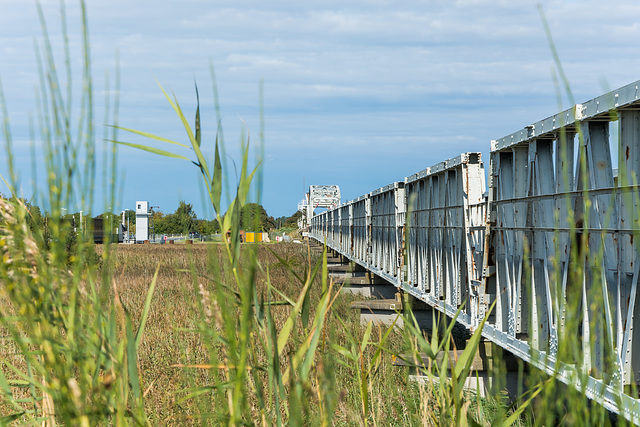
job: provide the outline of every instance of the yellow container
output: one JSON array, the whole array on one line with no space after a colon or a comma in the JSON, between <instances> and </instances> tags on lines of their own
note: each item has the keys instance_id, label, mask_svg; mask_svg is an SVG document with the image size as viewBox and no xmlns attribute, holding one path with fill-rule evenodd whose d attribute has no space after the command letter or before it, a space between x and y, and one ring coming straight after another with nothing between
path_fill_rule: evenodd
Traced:
<instances>
[{"instance_id":1,"label":"yellow container","mask_svg":"<svg viewBox=\"0 0 640 427\"><path fill-rule=\"evenodd\" d=\"M263 242L264 237L264 233L258 232L246 232L245 235L245 242L249 243L258 242Z\"/></svg>"}]
</instances>

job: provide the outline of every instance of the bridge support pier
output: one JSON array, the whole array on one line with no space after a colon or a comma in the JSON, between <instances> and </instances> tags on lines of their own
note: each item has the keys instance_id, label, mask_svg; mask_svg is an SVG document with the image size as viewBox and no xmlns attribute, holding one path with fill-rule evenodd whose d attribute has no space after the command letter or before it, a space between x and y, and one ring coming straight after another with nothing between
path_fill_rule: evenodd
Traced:
<instances>
[{"instance_id":1,"label":"bridge support pier","mask_svg":"<svg viewBox=\"0 0 640 427\"><path fill-rule=\"evenodd\" d=\"M376 324L391 325L395 321L395 326L399 328L404 328L404 317L398 317L398 313L406 313L407 308L411 305L413 314L420 329L431 331L433 328L433 314L432 309L425 304L418 301L411 301L412 297L408 295L404 295L391 285L385 285L394 289L395 293L394 298L378 299L374 299L352 302L351 309L360 309L360 321L361 325L367 325L370 320Z\"/></svg>"},{"instance_id":2,"label":"bridge support pier","mask_svg":"<svg viewBox=\"0 0 640 427\"><path fill-rule=\"evenodd\" d=\"M342 285L342 292L354 294L367 298L373 298L394 299L397 291L396 287L391 284L387 281L374 274L340 254L330 249L327 254L327 262L329 275L336 285Z\"/></svg>"},{"instance_id":3,"label":"bridge support pier","mask_svg":"<svg viewBox=\"0 0 640 427\"><path fill-rule=\"evenodd\" d=\"M343 285L342 292L361 296L365 298L390 299L394 299L397 292L397 288L388 282L369 272L357 272L340 276L334 276L334 283Z\"/></svg>"},{"instance_id":4,"label":"bridge support pier","mask_svg":"<svg viewBox=\"0 0 640 427\"><path fill-rule=\"evenodd\" d=\"M494 396L513 401L527 390L524 373L527 366L519 359L488 341L481 341L472 363L470 371L465 383L465 388L479 393L481 397ZM410 369L409 379L425 384L433 380L424 373L428 366L426 354L421 354L422 363L409 360L409 355L394 356L393 365ZM463 350L449 351L449 363L447 367L449 374L456 361ZM434 363L441 367L444 356L444 352L439 352ZM433 373L436 368L431 367Z\"/></svg>"}]
</instances>

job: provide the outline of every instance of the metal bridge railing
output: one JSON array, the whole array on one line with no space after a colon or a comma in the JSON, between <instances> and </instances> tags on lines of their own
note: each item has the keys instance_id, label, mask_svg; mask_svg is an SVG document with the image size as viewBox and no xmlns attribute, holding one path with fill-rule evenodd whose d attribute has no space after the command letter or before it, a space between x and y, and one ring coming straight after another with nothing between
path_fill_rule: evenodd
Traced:
<instances>
[{"instance_id":1,"label":"metal bridge railing","mask_svg":"<svg viewBox=\"0 0 640 427\"><path fill-rule=\"evenodd\" d=\"M638 183L640 172L640 80L562 112L491 143L488 191L485 191L485 175L480 153L466 153L313 217L309 235L451 317L461 307L458 321L470 328L476 327L494 301L495 307L483 329L483 335L500 346L570 384L574 384L609 409L623 414L629 421L640 422L640 401L624 392L640 380L640 302L637 297L640 272L640 195ZM575 351L560 355L558 342L565 337L577 338ZM586 384L579 385L578 378L586 378Z\"/></svg>"},{"instance_id":2,"label":"metal bridge railing","mask_svg":"<svg viewBox=\"0 0 640 427\"><path fill-rule=\"evenodd\" d=\"M450 316L464 304L464 310L460 320L467 326L475 326L485 309L481 306L478 291L482 273L486 210L484 169L480 153L466 153L427 169L400 182L396 182L328 211L319 214L312 218L311 236L395 285L434 305L440 305Z\"/></svg>"},{"instance_id":3,"label":"metal bridge railing","mask_svg":"<svg viewBox=\"0 0 640 427\"><path fill-rule=\"evenodd\" d=\"M486 260L488 268L496 272L486 280L486 295L497 300L495 316L486 331L493 341L549 371L557 369L567 382L575 381L576 371L589 374L586 394L637 423L640 418L640 404L624 392L625 386L636 385L640 379L640 320L637 299L640 262L638 250L640 208L637 180L640 173L640 82L636 82L551 117L492 143L489 202L490 210L490 244L495 256ZM558 341L572 335L577 346L568 354L558 354Z\"/></svg>"},{"instance_id":4,"label":"metal bridge railing","mask_svg":"<svg viewBox=\"0 0 640 427\"><path fill-rule=\"evenodd\" d=\"M406 254L407 264L405 288L419 298L435 306L440 306L451 315L463 305L460 321L468 326L476 326L484 311L478 294L482 273L486 223L485 180L484 167L479 153L466 153L406 178L405 186L407 207L406 232Z\"/></svg>"}]
</instances>

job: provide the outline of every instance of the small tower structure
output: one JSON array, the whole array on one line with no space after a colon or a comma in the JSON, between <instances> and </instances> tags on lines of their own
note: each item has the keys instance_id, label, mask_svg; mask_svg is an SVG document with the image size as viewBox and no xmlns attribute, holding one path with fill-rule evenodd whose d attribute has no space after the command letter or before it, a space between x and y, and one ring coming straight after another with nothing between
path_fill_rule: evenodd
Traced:
<instances>
[{"instance_id":1,"label":"small tower structure","mask_svg":"<svg viewBox=\"0 0 640 427\"><path fill-rule=\"evenodd\" d=\"M150 217L149 202L147 201L136 201L136 242L144 242L149 240L149 221Z\"/></svg>"},{"instance_id":2,"label":"small tower structure","mask_svg":"<svg viewBox=\"0 0 640 427\"><path fill-rule=\"evenodd\" d=\"M308 227L311 223L311 219L314 215L315 208L331 209L337 207L341 202L341 197L340 190L338 185L311 185L309 188L309 192L306 198L307 204L306 226Z\"/></svg>"}]
</instances>

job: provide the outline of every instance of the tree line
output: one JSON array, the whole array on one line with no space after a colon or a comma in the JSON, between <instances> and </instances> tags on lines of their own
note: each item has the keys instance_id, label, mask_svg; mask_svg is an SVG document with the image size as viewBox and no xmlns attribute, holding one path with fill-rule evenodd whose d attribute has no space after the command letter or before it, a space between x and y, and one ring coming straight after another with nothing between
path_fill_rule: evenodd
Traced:
<instances>
[{"instance_id":1,"label":"tree line","mask_svg":"<svg viewBox=\"0 0 640 427\"><path fill-rule=\"evenodd\" d=\"M204 235L210 235L219 233L221 228L217 220L201 219L197 217L192 204L180 201L176 211L172 213L165 213L160 210L152 210L149 224L155 234L187 234L191 232L197 232ZM276 229L297 227L297 221L302 212L296 212L292 216L275 218L269 215L261 204L254 203L245 204L240 213L241 228L246 231L270 231ZM48 212L43 213L39 207L22 198L30 214L29 223L32 229L42 227L45 222L45 218L49 216ZM135 231L136 218L135 211L129 210L125 212L124 224L129 227L131 232ZM105 212L95 217L113 221L114 226L121 222L122 216L112 212ZM61 218L80 225L80 212L75 213L65 213ZM1 193L0 197L5 198Z\"/></svg>"},{"instance_id":2,"label":"tree line","mask_svg":"<svg viewBox=\"0 0 640 427\"><path fill-rule=\"evenodd\" d=\"M166 214L158 210L154 210L150 219L150 226L153 227L155 234L187 234L191 232L197 232L204 235L209 235L219 233L221 228L220 225L216 219L210 220L197 218L192 204L189 204L184 201L180 201L179 205L175 212L170 214ZM268 215L264 207L256 203L247 203L242 209L240 213L241 229L248 231L269 231L277 228L276 221L273 217Z\"/></svg>"}]
</instances>

